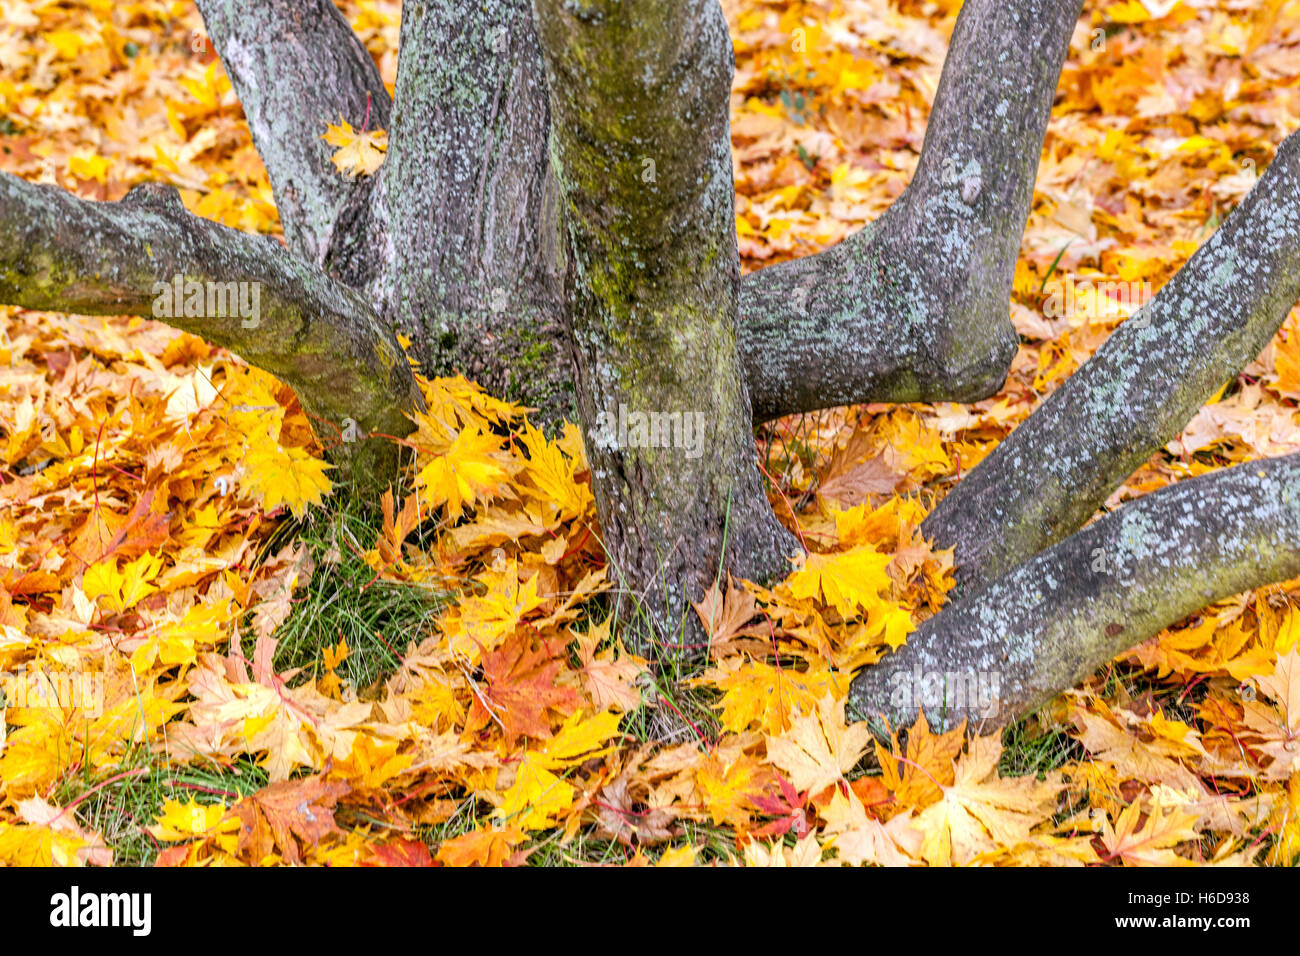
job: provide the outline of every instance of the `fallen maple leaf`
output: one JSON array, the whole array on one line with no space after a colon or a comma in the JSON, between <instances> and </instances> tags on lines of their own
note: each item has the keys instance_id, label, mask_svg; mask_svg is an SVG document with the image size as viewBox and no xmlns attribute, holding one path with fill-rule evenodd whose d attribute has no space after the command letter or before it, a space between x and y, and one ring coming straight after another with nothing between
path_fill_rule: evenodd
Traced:
<instances>
[{"instance_id":1,"label":"fallen maple leaf","mask_svg":"<svg viewBox=\"0 0 1300 956\"><path fill-rule=\"evenodd\" d=\"M953 785L943 787L940 799L923 810L916 819L916 827L925 833L921 856L933 865L965 864L981 853L1014 846L1028 839L1032 828L1051 819L1060 783L1052 778L1041 782L1032 777L1001 778L996 769L1003 747L997 736L969 740L967 753L957 760Z\"/></svg>"},{"instance_id":2,"label":"fallen maple leaf","mask_svg":"<svg viewBox=\"0 0 1300 956\"><path fill-rule=\"evenodd\" d=\"M648 664L644 659L627 652L620 641L603 652L598 652L597 648L608 640L609 620L583 634L574 634L583 677L583 685L598 710L614 708L623 712L632 710L641 704L641 691L635 682L638 676L647 670Z\"/></svg>"},{"instance_id":3,"label":"fallen maple leaf","mask_svg":"<svg viewBox=\"0 0 1300 956\"><path fill-rule=\"evenodd\" d=\"M891 580L886 572L892 559L890 555L878 553L871 545L860 545L847 552L832 554L808 554L802 566L787 579L786 585L795 599L822 598L845 619L852 618L879 603L881 593L890 589Z\"/></svg>"},{"instance_id":4,"label":"fallen maple leaf","mask_svg":"<svg viewBox=\"0 0 1300 956\"><path fill-rule=\"evenodd\" d=\"M1300 647L1296 647L1288 654L1280 655L1273 673L1254 678L1260 690L1275 706L1269 706L1258 700L1247 701L1244 705L1244 722L1259 739L1256 749L1273 759L1266 772L1270 778L1288 779L1300 763Z\"/></svg>"},{"instance_id":5,"label":"fallen maple leaf","mask_svg":"<svg viewBox=\"0 0 1300 956\"><path fill-rule=\"evenodd\" d=\"M734 587L729 577L727 591L724 595L716 582L699 602L691 602L709 638L711 653L717 654L722 647L738 637L751 632L744 626L757 615L756 599L752 593L743 588Z\"/></svg>"},{"instance_id":6,"label":"fallen maple leaf","mask_svg":"<svg viewBox=\"0 0 1300 956\"><path fill-rule=\"evenodd\" d=\"M446 866L474 866L497 867L523 865L530 851L516 851L515 847L526 838L526 834L516 826L481 828L443 842L436 855L436 860Z\"/></svg>"},{"instance_id":7,"label":"fallen maple leaf","mask_svg":"<svg viewBox=\"0 0 1300 956\"><path fill-rule=\"evenodd\" d=\"M492 721L500 725L507 746L513 746L523 736L544 740L552 736L547 714L550 710L567 714L580 706L582 700L573 688L557 686L555 680L563 665L557 655L564 653L564 641L544 641L534 649L527 638L515 638L497 650L484 653L482 657L483 687L476 695L466 722L466 732L478 731Z\"/></svg>"},{"instance_id":8,"label":"fallen maple leaf","mask_svg":"<svg viewBox=\"0 0 1300 956\"><path fill-rule=\"evenodd\" d=\"M819 701L816 712L793 719L789 729L780 735L766 737L768 757L774 765L786 771L794 785L800 791L815 795L826 787L843 779L843 774L854 767L865 751L872 734L864 723L845 724L843 702L828 695Z\"/></svg>"},{"instance_id":9,"label":"fallen maple leaf","mask_svg":"<svg viewBox=\"0 0 1300 956\"><path fill-rule=\"evenodd\" d=\"M286 862L297 864L302 862L302 852L316 845L326 836L342 833L334 821L334 810L339 798L350 790L347 784L315 777L272 784L241 800L230 811L240 822L238 849L250 863L258 864L277 851Z\"/></svg>"},{"instance_id":10,"label":"fallen maple leaf","mask_svg":"<svg viewBox=\"0 0 1300 956\"><path fill-rule=\"evenodd\" d=\"M361 865L369 867L375 866L392 867L432 867L434 863L427 847L422 841L398 838L372 848L371 857Z\"/></svg>"},{"instance_id":11,"label":"fallen maple leaf","mask_svg":"<svg viewBox=\"0 0 1300 956\"><path fill-rule=\"evenodd\" d=\"M1108 818L1104 820L1099 841L1107 851L1106 859L1139 866L1191 866L1193 861L1175 853L1172 848L1184 842L1195 841L1198 837L1195 828L1197 815L1185 812L1176 807L1165 809L1157 798L1146 813L1136 801L1122 811L1113 826Z\"/></svg>"},{"instance_id":12,"label":"fallen maple leaf","mask_svg":"<svg viewBox=\"0 0 1300 956\"><path fill-rule=\"evenodd\" d=\"M900 754L897 736L892 737L892 751L887 751L877 740L876 745L877 756L882 768L882 782L899 804L920 809L939 798L943 787L952 783L955 775L954 760L960 754L965 738L965 722L947 733L936 735L931 733L923 711L907 733L906 754Z\"/></svg>"},{"instance_id":13,"label":"fallen maple leaf","mask_svg":"<svg viewBox=\"0 0 1300 956\"><path fill-rule=\"evenodd\" d=\"M824 832L833 838L825 845L834 847L841 861L850 865L874 864L885 866L912 866L919 861L924 835L913 823L910 810L895 816L883 823L868 815L854 791L850 790L847 795L836 787L828 805L819 811L827 824Z\"/></svg>"}]
</instances>

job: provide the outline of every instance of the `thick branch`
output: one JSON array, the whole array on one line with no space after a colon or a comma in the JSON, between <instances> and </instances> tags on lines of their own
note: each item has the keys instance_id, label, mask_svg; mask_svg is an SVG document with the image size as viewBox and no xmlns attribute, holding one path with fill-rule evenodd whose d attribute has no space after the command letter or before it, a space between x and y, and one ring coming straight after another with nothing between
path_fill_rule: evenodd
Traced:
<instances>
[{"instance_id":1,"label":"thick branch","mask_svg":"<svg viewBox=\"0 0 1300 956\"><path fill-rule=\"evenodd\" d=\"M498 394L540 406L549 419L571 414L571 369L560 318L564 267L555 182L548 179L549 108L530 0L467 5L451 0L407 0L403 7L401 51L389 151L381 191L390 232L381 245L388 260L376 296L386 317L412 337L414 351L428 372L458 370Z\"/></svg>"},{"instance_id":2,"label":"thick branch","mask_svg":"<svg viewBox=\"0 0 1300 956\"><path fill-rule=\"evenodd\" d=\"M139 186L119 203L83 202L64 190L31 184L8 174L0 174L0 303L93 315L130 314L153 317L235 351L251 364L274 374L294 388L307 411L343 430L345 418L354 420L362 431L401 435L412 427L402 414L421 402L407 361L392 332L381 324L358 294L292 255L272 238L244 234L188 213L171 186ZM185 298L176 300L176 277L180 278ZM203 284L199 299L191 298L198 286L185 287L190 282Z\"/></svg>"},{"instance_id":3,"label":"thick branch","mask_svg":"<svg viewBox=\"0 0 1300 956\"><path fill-rule=\"evenodd\" d=\"M1018 341L1009 319L1009 292L1055 89L1083 0L967 0L958 17L913 183L881 219L823 253L764 269L747 276L741 284L738 337L756 420L857 402L972 401L996 392L1003 383Z\"/></svg>"},{"instance_id":4,"label":"thick branch","mask_svg":"<svg viewBox=\"0 0 1300 956\"><path fill-rule=\"evenodd\" d=\"M988 580L1080 527L1133 471L1177 434L1205 402L1265 347L1300 295L1300 133L1283 142L1266 173L1220 228L1139 314L1122 324L1096 353L947 496L922 526L925 534L956 548L959 586L966 587Z\"/></svg>"},{"instance_id":5,"label":"thick branch","mask_svg":"<svg viewBox=\"0 0 1300 956\"><path fill-rule=\"evenodd\" d=\"M206 26L242 104L256 146L267 168L288 247L307 261L323 265L336 239L336 226L347 232L371 188L370 179L347 180L330 164L331 147L320 138L328 124L344 118L359 130L368 114L370 128L387 128L392 104L371 57L331 0L196 0Z\"/></svg>"},{"instance_id":6,"label":"thick branch","mask_svg":"<svg viewBox=\"0 0 1300 956\"><path fill-rule=\"evenodd\" d=\"M699 599L723 569L758 581L784 572L794 543L777 523L759 483L748 403L734 336L739 269L727 106L733 66L728 27L716 0L684 0L678 3L629 3L618 0L536 0L535 6L552 107L551 163L561 188L569 240L570 333L578 386L577 395L601 527L611 564L660 629L679 641L688 599Z\"/></svg>"},{"instance_id":7,"label":"thick branch","mask_svg":"<svg viewBox=\"0 0 1300 956\"><path fill-rule=\"evenodd\" d=\"M1172 485L1125 506L1024 563L927 621L900 651L861 673L852 684L853 703L863 717L885 716L894 726L914 720L921 705L934 726L953 726L966 717L999 725L1035 708L1086 678L1117 654L1214 601L1300 574L1300 454L1250 463Z\"/></svg>"}]
</instances>

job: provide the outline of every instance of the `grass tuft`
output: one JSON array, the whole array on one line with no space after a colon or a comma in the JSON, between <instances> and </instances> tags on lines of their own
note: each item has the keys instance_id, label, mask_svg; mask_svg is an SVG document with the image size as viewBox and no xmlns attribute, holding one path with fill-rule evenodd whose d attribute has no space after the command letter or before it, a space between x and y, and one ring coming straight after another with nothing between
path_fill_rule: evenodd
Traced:
<instances>
[{"instance_id":1,"label":"grass tuft","mask_svg":"<svg viewBox=\"0 0 1300 956\"><path fill-rule=\"evenodd\" d=\"M315 680L326 672L321 649L334 646L344 640L350 653L337 670L339 678L358 692L375 685L394 673L411 643L424 639L445 603L443 595L409 584L380 580L361 556L374 545L380 525L378 509L354 496L340 496L328 511L302 523L294 538L309 547L317 565L307 586L295 594L293 613L275 632L278 643L275 662L278 670L303 668L303 678Z\"/></svg>"}]
</instances>

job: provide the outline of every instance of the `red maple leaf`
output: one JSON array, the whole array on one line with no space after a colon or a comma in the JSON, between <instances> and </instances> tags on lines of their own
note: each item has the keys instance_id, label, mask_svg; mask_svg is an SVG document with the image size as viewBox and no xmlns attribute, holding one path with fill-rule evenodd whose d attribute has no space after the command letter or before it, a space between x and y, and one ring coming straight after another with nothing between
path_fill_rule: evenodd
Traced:
<instances>
[{"instance_id":1,"label":"red maple leaf","mask_svg":"<svg viewBox=\"0 0 1300 956\"><path fill-rule=\"evenodd\" d=\"M512 746L523 736L546 740L552 736L546 711L554 709L562 718L581 706L581 698L572 687L558 686L556 680L563 665L562 657L567 645L561 640L542 641L539 647L533 648L527 638L516 637L496 650L483 653L481 668L483 676L466 724L466 731L477 731L492 721L501 726L507 746Z\"/></svg>"}]
</instances>

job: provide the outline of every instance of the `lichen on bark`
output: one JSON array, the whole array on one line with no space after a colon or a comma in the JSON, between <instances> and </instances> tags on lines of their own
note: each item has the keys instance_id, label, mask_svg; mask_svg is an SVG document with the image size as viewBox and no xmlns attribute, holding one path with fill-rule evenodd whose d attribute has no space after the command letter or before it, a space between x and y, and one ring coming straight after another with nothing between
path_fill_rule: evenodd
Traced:
<instances>
[{"instance_id":1,"label":"lichen on bark","mask_svg":"<svg viewBox=\"0 0 1300 956\"><path fill-rule=\"evenodd\" d=\"M1177 434L1204 403L1267 345L1300 295L1300 134L1289 136L1258 183L1218 230L1136 316L1121 324L1099 350L1000 445L955 487L924 523L923 533L956 550L959 587L968 589L993 578L1082 526L1129 475Z\"/></svg>"},{"instance_id":2,"label":"lichen on bark","mask_svg":"<svg viewBox=\"0 0 1300 956\"><path fill-rule=\"evenodd\" d=\"M1039 707L1063 690L1078 684L1115 656L1217 599L1300 575L1300 454L1249 463L1174 484L1126 505L975 590L922 625L902 648L855 678L850 698L861 717L883 717L895 727L912 722L921 708L935 728L949 728L966 718L986 731ZM980 694L972 699L970 687L979 686Z\"/></svg>"},{"instance_id":3,"label":"lichen on bark","mask_svg":"<svg viewBox=\"0 0 1300 956\"><path fill-rule=\"evenodd\" d=\"M701 633L686 601L698 600L725 571L762 581L785 572L795 543L779 526L761 488L750 427L751 413L736 349L735 320L739 274L727 109L733 58L725 21L713 0L670 5L632 5L603 0L577 4L538 0L537 17L553 111L551 162L563 199L569 254L567 278L569 329L578 385L578 406L591 466L603 539L616 580L636 601L643 638L688 645ZM705 425L703 453L612 434L610 424L628 415L694 416Z\"/></svg>"}]
</instances>

